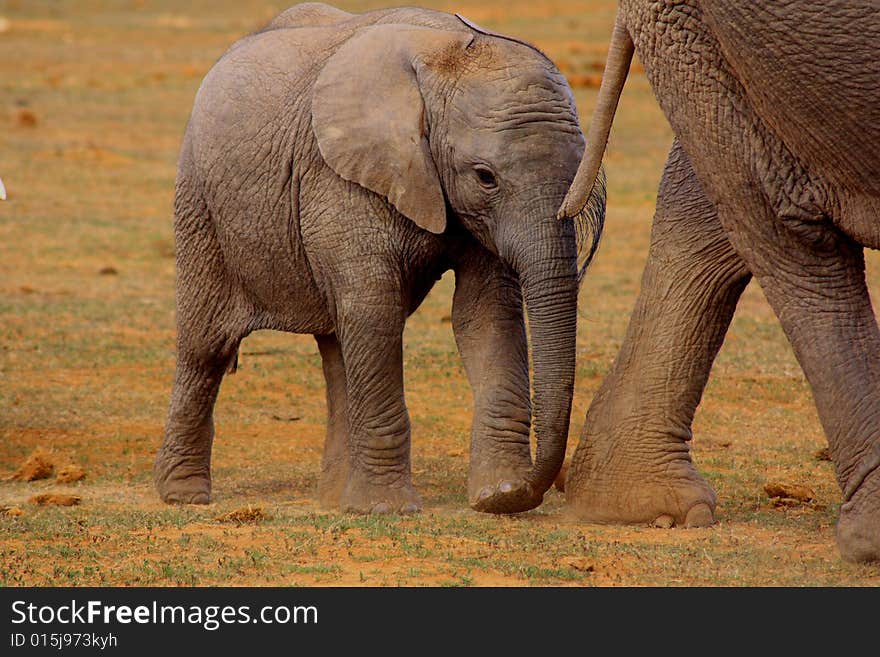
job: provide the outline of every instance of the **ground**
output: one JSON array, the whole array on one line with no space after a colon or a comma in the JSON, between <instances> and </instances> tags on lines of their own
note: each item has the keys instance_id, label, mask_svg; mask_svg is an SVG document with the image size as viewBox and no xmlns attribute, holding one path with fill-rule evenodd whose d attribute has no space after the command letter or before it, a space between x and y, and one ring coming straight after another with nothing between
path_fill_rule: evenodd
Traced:
<instances>
[{"instance_id":1,"label":"ground","mask_svg":"<svg viewBox=\"0 0 880 657\"><path fill-rule=\"evenodd\" d=\"M149 470L162 434L175 357L172 203L177 150L199 81L230 42L260 27L287 5L277 1L246 3L223 0L92 1L6 0L0 7L0 173L10 197L0 204L0 476L13 475L35 449L43 449L57 470L72 463L87 471L84 480L62 484L55 478L0 481L0 581L0 585L271 585L877 586L880 566L851 565L840 560L833 534L841 496L829 462L815 456L826 444L808 388L787 342L756 284L746 290L695 420L693 450L697 466L719 494L718 524L709 529L685 530L590 525L567 518L563 495L551 489L542 508L514 517L493 517L470 511L466 503L466 464L471 398L449 325L452 279L445 275L406 328L406 386L413 427L413 480L423 495L425 512L415 517L357 517L319 510L316 493L325 411L320 361L312 337L260 332L243 342L239 373L226 379L217 404L213 504L203 507L162 505L152 487ZM607 157L609 199L605 238L581 291L577 375L569 454L575 450L586 410L620 345L639 286L659 178L672 135L637 64L625 89ZM592 110L614 14L613 0L421 2L464 15L488 28L529 40L542 48L571 80L584 124ZM775 507L763 489L770 481L811 487L815 502ZM77 506L36 505L30 498L45 493L79 496ZM877 257L869 254L869 283L876 292L880 283ZM336 6L356 12L388 3L345 1Z\"/></svg>"}]
</instances>

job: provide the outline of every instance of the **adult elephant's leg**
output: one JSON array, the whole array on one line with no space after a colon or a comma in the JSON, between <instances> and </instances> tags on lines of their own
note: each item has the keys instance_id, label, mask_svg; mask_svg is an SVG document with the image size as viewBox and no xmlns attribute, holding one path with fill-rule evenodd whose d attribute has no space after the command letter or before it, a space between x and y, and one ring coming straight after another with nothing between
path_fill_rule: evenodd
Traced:
<instances>
[{"instance_id":1,"label":"adult elephant's leg","mask_svg":"<svg viewBox=\"0 0 880 657\"><path fill-rule=\"evenodd\" d=\"M352 292L343 295L337 306L337 330L345 369L348 410L350 472L341 495L339 505L342 510L359 513L412 513L420 510L421 504L411 480L410 441L410 422L403 395L403 348L402 341L405 313L398 300L403 298L399 290L365 290L369 282L362 279L362 285L352 287Z\"/></svg>"},{"instance_id":2,"label":"adult elephant's leg","mask_svg":"<svg viewBox=\"0 0 880 657\"><path fill-rule=\"evenodd\" d=\"M321 356L326 387L327 429L318 488L318 493L321 504L326 507L338 507L341 496L349 474L348 408L347 385L341 346L335 335L315 335Z\"/></svg>"},{"instance_id":3,"label":"adult elephant's leg","mask_svg":"<svg viewBox=\"0 0 880 657\"><path fill-rule=\"evenodd\" d=\"M838 542L843 558L855 561L880 560L880 369L880 334L866 286L863 248L828 223L777 217L765 196L754 193L755 186L744 185L740 188L728 186L729 200L719 206L719 215L733 243L754 273L779 320L810 385L828 442L839 484L845 495L838 526Z\"/></svg>"},{"instance_id":4,"label":"adult elephant's leg","mask_svg":"<svg viewBox=\"0 0 880 657\"><path fill-rule=\"evenodd\" d=\"M527 345L523 315L522 296L518 279L498 258L477 246L463 255L455 267L456 283L452 311L453 329L473 393L474 411L471 435L468 492L470 504L477 510L492 509L494 496L507 494L527 476L532 466L529 440L531 413Z\"/></svg>"},{"instance_id":5,"label":"adult elephant's leg","mask_svg":"<svg viewBox=\"0 0 880 657\"><path fill-rule=\"evenodd\" d=\"M158 451L153 468L154 481L162 500L174 503L209 503L211 494L211 454L214 431L213 408L225 370L235 367L238 346L245 333L246 320L239 311L227 281L221 252L213 231L207 210L194 194L188 193L188 182L178 182L176 205L176 246L178 254L177 281L177 362L163 444Z\"/></svg>"},{"instance_id":6,"label":"adult elephant's leg","mask_svg":"<svg viewBox=\"0 0 880 657\"><path fill-rule=\"evenodd\" d=\"M567 474L566 491L568 503L580 517L599 522L657 523L662 526L701 526L714 522L715 494L696 470L690 455L691 424L714 359L722 343L740 296L751 275L729 242L681 147L674 143L660 185L649 254L639 296L623 344L615 362L588 410L582 435Z\"/></svg>"}]
</instances>

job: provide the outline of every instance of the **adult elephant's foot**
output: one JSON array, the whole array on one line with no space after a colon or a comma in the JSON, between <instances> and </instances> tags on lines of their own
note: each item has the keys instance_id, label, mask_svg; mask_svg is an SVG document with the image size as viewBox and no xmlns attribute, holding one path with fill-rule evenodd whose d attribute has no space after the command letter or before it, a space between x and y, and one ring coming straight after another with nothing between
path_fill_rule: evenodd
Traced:
<instances>
[{"instance_id":1,"label":"adult elephant's foot","mask_svg":"<svg viewBox=\"0 0 880 657\"><path fill-rule=\"evenodd\" d=\"M674 452L658 451L633 454L624 449L615 449L616 441L609 441L601 459L597 458L597 443L591 438L584 438L581 442L566 475L565 489L568 506L578 518L598 523L647 524L662 528L681 527L705 527L715 523L716 497L714 491L697 472L689 458L686 445L680 444Z\"/></svg>"},{"instance_id":2,"label":"adult elephant's foot","mask_svg":"<svg viewBox=\"0 0 880 657\"><path fill-rule=\"evenodd\" d=\"M174 504L209 504L211 496L210 457L176 454L163 448L159 452L154 463L153 472L154 483L161 498L164 502Z\"/></svg>"},{"instance_id":3,"label":"adult elephant's foot","mask_svg":"<svg viewBox=\"0 0 880 657\"><path fill-rule=\"evenodd\" d=\"M318 484L318 500L322 508L327 509L335 509L340 507L340 502L345 486L347 477L347 473L337 473L333 472L329 473L325 471L321 474Z\"/></svg>"},{"instance_id":4,"label":"adult elephant's foot","mask_svg":"<svg viewBox=\"0 0 880 657\"><path fill-rule=\"evenodd\" d=\"M409 481L400 481L389 484L371 482L366 476L353 474L347 482L340 497L339 506L342 512L361 514L412 514L420 512L422 507L420 497Z\"/></svg>"},{"instance_id":5,"label":"adult elephant's foot","mask_svg":"<svg viewBox=\"0 0 880 657\"><path fill-rule=\"evenodd\" d=\"M478 511L497 514L509 514L527 511L535 508L540 505L543 499L543 495L536 495L533 488L527 481L510 477L502 477L493 483L483 486L478 489L475 495L470 496L470 504L473 509Z\"/></svg>"},{"instance_id":6,"label":"adult elephant's foot","mask_svg":"<svg viewBox=\"0 0 880 657\"><path fill-rule=\"evenodd\" d=\"M880 465L868 473L850 498L840 508L840 516L837 527L837 541L841 555L845 560L853 562L865 562L880 561Z\"/></svg>"},{"instance_id":7,"label":"adult elephant's foot","mask_svg":"<svg viewBox=\"0 0 880 657\"><path fill-rule=\"evenodd\" d=\"M541 504L544 495L537 495L527 478L532 466L527 443L524 447L518 444L507 449L507 453L501 454L496 451L483 454L476 450L472 450L468 481L468 495L470 506L476 511L498 514L509 514L527 511L535 508Z\"/></svg>"}]
</instances>

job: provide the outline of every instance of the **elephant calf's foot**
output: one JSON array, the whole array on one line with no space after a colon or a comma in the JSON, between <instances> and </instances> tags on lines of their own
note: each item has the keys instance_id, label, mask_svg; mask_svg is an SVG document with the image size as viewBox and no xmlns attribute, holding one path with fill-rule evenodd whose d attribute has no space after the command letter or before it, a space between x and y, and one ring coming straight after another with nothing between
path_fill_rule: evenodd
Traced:
<instances>
[{"instance_id":1,"label":"elephant calf's foot","mask_svg":"<svg viewBox=\"0 0 880 657\"><path fill-rule=\"evenodd\" d=\"M472 468L468 484L470 506L476 511L499 514L508 514L528 511L540 505L543 499L543 495L536 495L534 490L524 477L530 468L530 461L521 469L500 470L496 468L476 469Z\"/></svg>"},{"instance_id":2,"label":"elephant calf's foot","mask_svg":"<svg viewBox=\"0 0 880 657\"><path fill-rule=\"evenodd\" d=\"M577 517L593 522L631 524L647 524L662 528L681 527L689 528L710 526L715 523L714 513L716 505L716 494L689 462L683 462L675 468L667 468L667 474L660 476L649 476L643 471L636 469L629 472L615 471L613 478L606 473L585 471L574 464L569 468L565 486L568 505Z\"/></svg>"},{"instance_id":3,"label":"elephant calf's foot","mask_svg":"<svg viewBox=\"0 0 880 657\"><path fill-rule=\"evenodd\" d=\"M339 508L344 512L362 514L413 514L421 511L421 502L418 494L411 483L380 484L371 482L365 478L354 476L347 483L339 500Z\"/></svg>"},{"instance_id":4,"label":"elephant calf's foot","mask_svg":"<svg viewBox=\"0 0 880 657\"><path fill-rule=\"evenodd\" d=\"M837 542L842 557L849 562L873 562L880 561L880 466L867 476L850 499L840 507L840 516L837 527Z\"/></svg>"},{"instance_id":5,"label":"elephant calf's foot","mask_svg":"<svg viewBox=\"0 0 880 657\"><path fill-rule=\"evenodd\" d=\"M174 504L209 504L211 496L210 462L203 458L186 457L160 452L156 459L153 470L154 483L161 498L164 502Z\"/></svg>"}]
</instances>

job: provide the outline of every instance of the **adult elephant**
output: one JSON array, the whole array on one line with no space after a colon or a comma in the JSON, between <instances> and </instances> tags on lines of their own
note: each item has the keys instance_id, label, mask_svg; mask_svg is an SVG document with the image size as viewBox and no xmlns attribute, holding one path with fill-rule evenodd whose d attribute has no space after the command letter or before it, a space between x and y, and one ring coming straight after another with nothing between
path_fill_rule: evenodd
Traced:
<instances>
[{"instance_id":1,"label":"adult elephant","mask_svg":"<svg viewBox=\"0 0 880 657\"><path fill-rule=\"evenodd\" d=\"M880 338L865 282L863 247L880 248L880 15L875 4L838 0L759 3L742 0L691 0L680 2L621 0L596 111L588 133L588 150L560 213L563 217L582 207L597 170L634 49L676 136L661 183L649 256L640 294L621 352L589 410L566 484L568 502L582 517L601 521L704 525L714 522L715 494L693 467L688 449L693 415L740 294L754 275L780 321L812 390L844 497L836 532L842 557L854 561L880 560Z\"/></svg>"},{"instance_id":2,"label":"adult elephant","mask_svg":"<svg viewBox=\"0 0 880 657\"><path fill-rule=\"evenodd\" d=\"M577 221L557 222L556 212L576 172L585 145L570 90L554 64L530 45L484 31L452 15L406 7L353 15L317 2L289 8L262 31L235 43L209 72L198 92L180 153L175 204L177 267L178 357L165 438L154 465L154 481L165 502L208 503L214 406L224 370L235 367L239 342L252 330L271 329L316 335L327 385L328 429L318 493L325 505L361 513L412 512L421 508L410 474L410 423L404 400L402 342L404 323L444 271L453 269L457 278L451 322L475 397L468 489L471 505L484 512L519 512L536 507L559 470L565 451L574 378L576 311L579 277L601 231L605 197L600 193ZM523 300L529 315L534 396L531 401ZM537 456L532 464L529 433L534 419ZM579 271L577 232L585 248Z\"/></svg>"}]
</instances>

